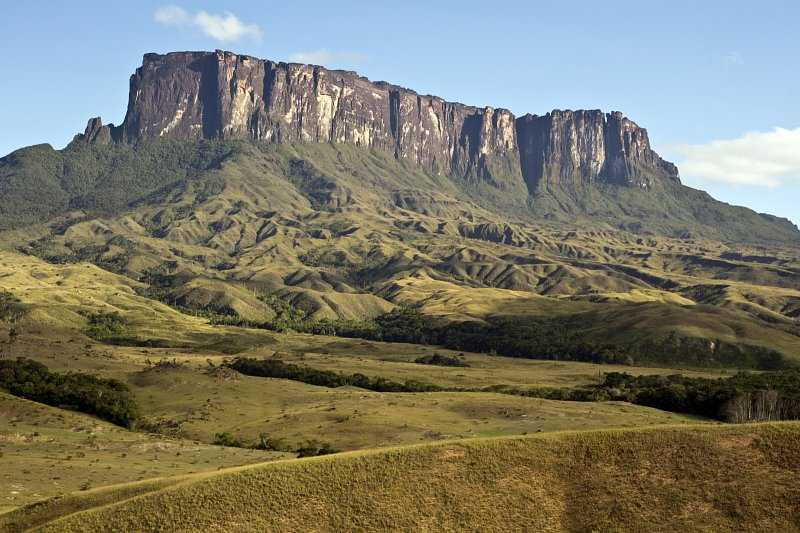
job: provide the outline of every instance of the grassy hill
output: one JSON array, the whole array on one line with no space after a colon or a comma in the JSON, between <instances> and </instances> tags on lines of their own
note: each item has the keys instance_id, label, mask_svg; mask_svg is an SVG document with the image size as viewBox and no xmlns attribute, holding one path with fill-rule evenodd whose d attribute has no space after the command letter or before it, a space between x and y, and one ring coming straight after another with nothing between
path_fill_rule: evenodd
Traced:
<instances>
[{"instance_id":1,"label":"grassy hill","mask_svg":"<svg viewBox=\"0 0 800 533\"><path fill-rule=\"evenodd\" d=\"M38 525L55 530L118 528L140 530L348 529L530 529L553 530L798 529L789 510L797 505L796 424L723 428L709 420L604 398L639 400L617 395L579 399L611 370L649 376L680 397L680 383L661 376L721 377L743 368L766 371L800 365L800 253L792 226L715 200L679 185L646 191L601 187L563 197L545 190L530 204L496 190L487 197L476 184L424 172L387 154L345 146L162 141L129 146L72 146L60 152L44 145L20 150L0 161L0 296L0 358L30 357L56 373L74 372L118 380L130 392L139 413L132 433L55 403L50 407L0 393L0 506L11 508L75 491L81 492L0 515L0 530ZM243 375L229 365L233 356L297 371L292 376ZM209 470L331 450L348 452L331 457L213 472ZM349 376L348 380L316 381L301 376ZM661 430L615 431L656 426Z\"/></svg>"},{"instance_id":2,"label":"grassy hill","mask_svg":"<svg viewBox=\"0 0 800 533\"><path fill-rule=\"evenodd\" d=\"M213 446L201 442L129 431L83 414L47 406L0 392L0 415L4 421L0 428L0 512L41 500L92 488L154 477L171 476L280 458L289 454Z\"/></svg>"},{"instance_id":3,"label":"grassy hill","mask_svg":"<svg viewBox=\"0 0 800 533\"><path fill-rule=\"evenodd\" d=\"M168 530L179 531L336 531L354 529L367 531L456 530L506 531L511 530L566 531L799 531L800 427L794 423L708 428L671 428L550 434L541 436L454 441L421 446L349 453L319 458L279 462L95 490L0 515L0 525L13 532L36 526L38 531Z\"/></svg>"},{"instance_id":4,"label":"grassy hill","mask_svg":"<svg viewBox=\"0 0 800 533\"><path fill-rule=\"evenodd\" d=\"M128 384L140 407L144 427L167 435L213 443L216 435L225 431L249 445L257 443L261 433L284 441L292 450L310 439L325 441L340 451L471 436L492 436L560 430L698 422L696 418L620 402L591 403L558 401L478 391L498 384L514 387L572 387L596 383L606 371L623 368L633 374L662 375L676 372L672 369L640 367L614 367L584 363L531 361L466 353L469 368L449 368L413 363L417 358L435 353L457 356L457 352L416 345L373 342L312 335L284 334L249 338L219 331L222 346L216 349L209 347L167 348L111 346L82 338L64 339L62 332L37 331L30 324L8 355L30 357L59 372L76 371L117 379ZM412 379L444 387L455 386L476 392L382 393L352 387L330 388L286 380L246 376L212 367L228 359L225 339L240 343L241 355L258 358L275 358L304 365L403 381ZM685 371L688 375L714 377L725 373ZM13 428L0 425L0 431L14 432Z\"/></svg>"}]
</instances>

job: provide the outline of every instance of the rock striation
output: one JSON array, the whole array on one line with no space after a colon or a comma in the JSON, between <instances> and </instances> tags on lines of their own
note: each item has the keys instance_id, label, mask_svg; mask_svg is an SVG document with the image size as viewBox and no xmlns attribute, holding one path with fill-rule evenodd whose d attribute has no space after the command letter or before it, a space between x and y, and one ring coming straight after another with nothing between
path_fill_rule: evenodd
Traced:
<instances>
[{"instance_id":1,"label":"rock striation","mask_svg":"<svg viewBox=\"0 0 800 533\"><path fill-rule=\"evenodd\" d=\"M648 188L657 180L679 181L677 168L659 157L651 148L646 131L619 113L605 114L599 111L554 111L543 116L527 115L517 119L509 110L462 105L383 82L372 82L352 72L326 69L318 66L270 61L223 51L146 54L142 65L131 78L128 111L121 126L103 125L100 119L91 119L79 141L93 143L119 142L132 143L163 137L186 139L249 139L275 143L307 142L348 144L391 152L432 172L485 181L501 189L527 188L530 193L543 186L578 186L596 181Z\"/></svg>"},{"instance_id":2,"label":"rock striation","mask_svg":"<svg viewBox=\"0 0 800 533\"><path fill-rule=\"evenodd\" d=\"M617 112L605 114L598 110L582 111L560 111L556 110L543 116L526 115L517 120L522 172L529 187L548 186L574 186L598 180L624 185L650 188L656 180L678 181L677 166L660 158L650 147L647 131Z\"/></svg>"}]
</instances>

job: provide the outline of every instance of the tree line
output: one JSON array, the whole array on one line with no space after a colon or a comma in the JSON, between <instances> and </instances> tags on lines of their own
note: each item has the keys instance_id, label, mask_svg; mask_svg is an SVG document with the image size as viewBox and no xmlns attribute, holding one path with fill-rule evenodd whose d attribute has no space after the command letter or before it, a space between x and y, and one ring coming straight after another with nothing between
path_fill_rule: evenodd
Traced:
<instances>
[{"instance_id":1,"label":"tree line","mask_svg":"<svg viewBox=\"0 0 800 533\"><path fill-rule=\"evenodd\" d=\"M225 365L245 375L293 380L313 385L331 387L351 386L379 392L477 392L496 393L565 401L623 401L673 412L700 416L732 423L800 419L800 370L792 370L758 373L740 373L732 377L715 379L687 377L682 375L652 375L634 376L626 373L608 372L599 383L589 386L570 388L523 388L501 385L479 388L444 387L433 384L411 380L400 383L380 377L369 377L362 374L345 374L287 363L275 358L261 360L239 357Z\"/></svg>"},{"instance_id":2,"label":"tree line","mask_svg":"<svg viewBox=\"0 0 800 533\"><path fill-rule=\"evenodd\" d=\"M765 347L736 345L717 340L710 342L706 339L684 337L675 333L616 342L599 342L589 339L586 333L587 325L578 317L502 317L483 322L438 323L413 307L400 307L372 319L356 320L307 319L305 313L293 311L290 305L284 303L274 309L280 309L275 319L263 324L242 324L281 332L289 331L382 341L442 346L446 348L521 358L633 365L637 363L677 363L701 367L731 367L773 370L785 368L788 364L779 352Z\"/></svg>"},{"instance_id":3,"label":"tree line","mask_svg":"<svg viewBox=\"0 0 800 533\"><path fill-rule=\"evenodd\" d=\"M687 377L681 375L659 376L655 375L635 376L625 373L608 373L597 387L606 393L610 400L621 400L669 411L697 415L733 423L800 419L800 370L786 370L777 372L753 373L740 373L729 378L716 379Z\"/></svg>"},{"instance_id":4,"label":"tree line","mask_svg":"<svg viewBox=\"0 0 800 533\"><path fill-rule=\"evenodd\" d=\"M403 382L397 382L381 377L369 377L361 373L346 374L287 363L275 358L261 359L238 357L224 365L242 374L259 377L287 379L313 385L334 388L345 386L351 386L378 392L429 392L445 390L444 388L414 380L407 380Z\"/></svg>"},{"instance_id":5,"label":"tree line","mask_svg":"<svg viewBox=\"0 0 800 533\"><path fill-rule=\"evenodd\" d=\"M101 419L128 428L133 428L139 416L138 407L132 394L127 385L115 379L103 378L87 374L73 372L65 373L52 372L43 364L27 358L19 358L12 360L0 360L0 387L13 395L55 407L65 408L96 416Z\"/></svg>"}]
</instances>

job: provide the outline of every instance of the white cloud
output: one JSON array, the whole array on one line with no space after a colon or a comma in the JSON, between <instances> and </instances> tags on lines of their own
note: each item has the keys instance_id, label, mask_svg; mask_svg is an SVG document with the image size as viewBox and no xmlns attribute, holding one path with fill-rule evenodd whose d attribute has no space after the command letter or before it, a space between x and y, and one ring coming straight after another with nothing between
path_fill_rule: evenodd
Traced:
<instances>
[{"instance_id":1,"label":"white cloud","mask_svg":"<svg viewBox=\"0 0 800 533\"><path fill-rule=\"evenodd\" d=\"M366 55L350 52L332 52L326 49L320 49L315 51L299 52L290 55L290 61L301 63L306 63L324 65L335 63L345 63L354 64L362 62L366 59Z\"/></svg>"},{"instance_id":2,"label":"white cloud","mask_svg":"<svg viewBox=\"0 0 800 533\"><path fill-rule=\"evenodd\" d=\"M262 32L259 26L255 24L246 24L239 20L236 16L229 12L227 12L222 15L214 15L201 11L194 17L194 23L208 36L222 42L227 42L238 41L244 38L251 38L259 41L262 37Z\"/></svg>"},{"instance_id":3,"label":"white cloud","mask_svg":"<svg viewBox=\"0 0 800 533\"><path fill-rule=\"evenodd\" d=\"M228 12L221 14L211 14L205 11L200 11L192 15L182 8L174 5L159 7L154 13L154 21L165 26L180 27L193 27L198 29L207 36L221 42L233 42L248 38L255 40L261 40L263 33L261 29L257 24L246 24L232 13Z\"/></svg>"},{"instance_id":4,"label":"white cloud","mask_svg":"<svg viewBox=\"0 0 800 533\"><path fill-rule=\"evenodd\" d=\"M157 23L168 26L181 26L190 23L191 19L188 13L183 9L177 6L171 5L159 7L154 13L154 19Z\"/></svg>"},{"instance_id":5,"label":"white cloud","mask_svg":"<svg viewBox=\"0 0 800 533\"><path fill-rule=\"evenodd\" d=\"M737 66L744 65L744 58L739 52L735 51L731 51L723 55L722 60L725 65L730 66Z\"/></svg>"},{"instance_id":6,"label":"white cloud","mask_svg":"<svg viewBox=\"0 0 800 533\"><path fill-rule=\"evenodd\" d=\"M800 128L792 129L777 128L769 132L750 132L736 139L712 141L706 144L692 145L681 145L674 148L674 152L680 156L679 165L682 175L703 182L710 182L771 187L776 187L793 182L800 184Z\"/></svg>"}]
</instances>

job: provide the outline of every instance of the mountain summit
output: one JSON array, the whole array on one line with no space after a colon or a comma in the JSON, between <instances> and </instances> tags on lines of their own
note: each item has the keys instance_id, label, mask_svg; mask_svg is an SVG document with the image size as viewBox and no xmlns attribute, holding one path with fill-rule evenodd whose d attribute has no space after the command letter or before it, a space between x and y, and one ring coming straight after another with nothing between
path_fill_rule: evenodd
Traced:
<instances>
[{"instance_id":1,"label":"mountain summit","mask_svg":"<svg viewBox=\"0 0 800 533\"><path fill-rule=\"evenodd\" d=\"M121 126L103 126L98 119L90 120L82 139L97 143L119 142L132 143L163 137L182 139L247 139L278 143L307 142L348 144L387 151L416 164L430 172L484 179L502 188L536 190L542 182L575 185L596 181L650 188L657 179L678 182L678 168L660 158L650 147L647 131L617 112L605 114L600 111L554 111L544 116L528 115L518 118L505 109L470 107L382 82L372 82L352 72L331 70L319 66L273 62L226 51L145 54L143 64L131 78L128 111Z\"/></svg>"}]
</instances>

